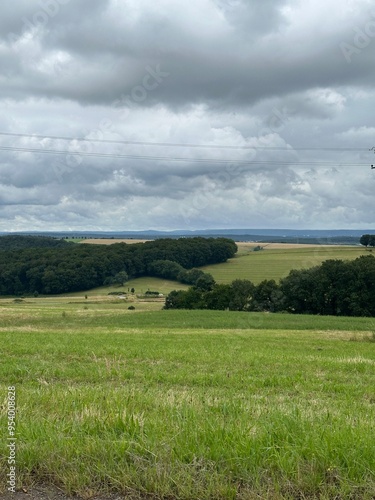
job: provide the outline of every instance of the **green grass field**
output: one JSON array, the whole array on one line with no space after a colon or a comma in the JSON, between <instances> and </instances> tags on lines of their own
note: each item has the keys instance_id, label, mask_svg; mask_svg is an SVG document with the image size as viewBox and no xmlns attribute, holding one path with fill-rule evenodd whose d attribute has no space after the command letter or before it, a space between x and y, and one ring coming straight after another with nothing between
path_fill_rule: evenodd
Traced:
<instances>
[{"instance_id":1,"label":"green grass field","mask_svg":"<svg viewBox=\"0 0 375 500\"><path fill-rule=\"evenodd\" d=\"M21 303L0 300L1 325L0 372L2 410L0 420L3 438L0 445L0 485L5 490L8 463L6 405L7 387L16 386L17 483L19 488L35 484L53 484L70 493L77 493L86 498L98 493L120 492L134 498L202 499L301 498L371 499L375 494L375 396L374 385L375 365L374 318L343 318L204 311L164 311L128 310L122 303L97 297L93 301L74 298L28 299Z\"/></svg>"},{"instance_id":2,"label":"green grass field","mask_svg":"<svg viewBox=\"0 0 375 500\"><path fill-rule=\"evenodd\" d=\"M237 256L225 263L202 267L201 269L212 274L218 283L229 283L236 279L249 279L256 284L265 279L273 279L278 280L286 276L293 269L309 268L319 264L328 259L353 259L363 255L369 255L369 251L361 247L348 247L342 246L269 249L265 245L265 250L257 252L247 248L240 248ZM149 290L158 291L165 295L176 289L187 289L188 286L175 281L171 281L157 278L143 277L131 280L121 287L102 287L84 292L68 294L72 297L82 297L86 294L90 297L104 296L111 292L118 290L126 291L134 287L137 294L142 294Z\"/></svg>"},{"instance_id":3,"label":"green grass field","mask_svg":"<svg viewBox=\"0 0 375 500\"><path fill-rule=\"evenodd\" d=\"M292 269L298 269L309 268L316 266L329 259L353 259L363 255L368 255L369 251L362 247L351 247L339 246L274 249L269 249L265 246L264 250L256 252L249 250L240 249L237 256L225 263L216 265L202 267L202 270L211 273L218 283L229 283L235 279L248 279L256 284L265 279L274 279L277 281L281 278L286 277Z\"/></svg>"}]
</instances>

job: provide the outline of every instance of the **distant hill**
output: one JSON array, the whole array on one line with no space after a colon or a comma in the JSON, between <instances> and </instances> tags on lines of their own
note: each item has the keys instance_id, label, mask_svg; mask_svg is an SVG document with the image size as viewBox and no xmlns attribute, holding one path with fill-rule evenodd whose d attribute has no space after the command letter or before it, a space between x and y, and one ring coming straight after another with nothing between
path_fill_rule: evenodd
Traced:
<instances>
[{"instance_id":1,"label":"distant hill","mask_svg":"<svg viewBox=\"0 0 375 500\"><path fill-rule=\"evenodd\" d=\"M15 235L7 235L3 236L0 236L0 251L17 250L28 248L50 248L65 247L71 244L64 240L51 237L43 236Z\"/></svg>"},{"instance_id":2,"label":"distant hill","mask_svg":"<svg viewBox=\"0 0 375 500\"><path fill-rule=\"evenodd\" d=\"M368 229L350 230L345 229L333 230L315 230L303 229L299 230L283 229L216 229L194 230L157 231L153 230L133 231L70 231L48 232L25 232L17 234L32 235L40 235L58 238L79 238L142 239L176 238L197 236L210 237L222 237L229 238L239 241L270 242L293 243L343 244L359 244L360 237L364 234L375 234L375 230Z\"/></svg>"}]
</instances>

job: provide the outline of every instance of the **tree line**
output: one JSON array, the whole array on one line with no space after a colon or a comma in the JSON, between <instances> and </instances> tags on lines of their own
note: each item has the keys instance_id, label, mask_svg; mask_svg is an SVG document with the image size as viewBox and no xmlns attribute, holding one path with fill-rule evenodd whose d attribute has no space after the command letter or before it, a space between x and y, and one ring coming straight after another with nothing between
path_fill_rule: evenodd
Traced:
<instances>
[{"instance_id":1,"label":"tree line","mask_svg":"<svg viewBox=\"0 0 375 500\"><path fill-rule=\"evenodd\" d=\"M73 244L62 239L52 238L54 237L40 236L16 235L5 235L0 237L0 250L16 250L28 248L55 248L66 247Z\"/></svg>"},{"instance_id":2,"label":"tree line","mask_svg":"<svg viewBox=\"0 0 375 500\"><path fill-rule=\"evenodd\" d=\"M334 260L327 260L320 265L306 270L291 270L289 275L277 283L273 280L265 280L257 285L248 280L236 280L229 284L212 284L208 289L197 285L190 288L186 291L173 291L166 297L165 309L214 309L219 310L285 312L303 314L310 314L348 316L375 316L375 258L371 255L360 257L352 261Z\"/></svg>"},{"instance_id":3,"label":"tree line","mask_svg":"<svg viewBox=\"0 0 375 500\"><path fill-rule=\"evenodd\" d=\"M370 246L371 247L375 247L375 235L367 234L365 234L361 236L360 240L360 244L366 247Z\"/></svg>"},{"instance_id":4,"label":"tree line","mask_svg":"<svg viewBox=\"0 0 375 500\"><path fill-rule=\"evenodd\" d=\"M0 251L0 295L20 295L37 293L42 294L58 294L86 290L104 285L122 271L130 278L151 275L164 277L164 272L158 265L154 265L155 261L169 261L180 266L178 270L182 279L191 277L192 268L224 262L235 255L237 247L234 241L226 238L210 238L196 237L194 238L165 239L133 244L118 243L111 245L70 244L57 248L46 248L34 247L30 239L28 248L11 249Z\"/></svg>"}]
</instances>

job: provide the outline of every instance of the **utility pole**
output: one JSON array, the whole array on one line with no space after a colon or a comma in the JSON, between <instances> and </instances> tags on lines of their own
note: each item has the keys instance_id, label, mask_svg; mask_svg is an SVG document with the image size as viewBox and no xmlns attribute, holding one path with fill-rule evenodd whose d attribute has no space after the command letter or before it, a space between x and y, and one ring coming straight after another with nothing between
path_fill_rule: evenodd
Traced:
<instances>
[{"instance_id":1,"label":"utility pole","mask_svg":"<svg viewBox=\"0 0 375 500\"><path fill-rule=\"evenodd\" d=\"M375 146L371 148L370 147L369 151L373 151L375 154ZM371 169L375 169L375 165L373 163L371 166Z\"/></svg>"}]
</instances>

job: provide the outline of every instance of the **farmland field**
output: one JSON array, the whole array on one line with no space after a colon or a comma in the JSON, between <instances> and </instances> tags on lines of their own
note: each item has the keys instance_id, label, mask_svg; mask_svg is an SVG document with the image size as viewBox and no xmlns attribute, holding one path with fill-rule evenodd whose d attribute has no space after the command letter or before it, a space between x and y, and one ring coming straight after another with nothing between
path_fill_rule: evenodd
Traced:
<instances>
[{"instance_id":1,"label":"farmland field","mask_svg":"<svg viewBox=\"0 0 375 500\"><path fill-rule=\"evenodd\" d=\"M363 255L369 255L370 251L362 247L354 246L316 246L300 245L296 246L290 245L285 246L281 245L276 246L264 244L264 250L260 251L252 251L257 244L238 244L239 248L237 256L226 263L202 267L202 270L211 273L218 283L229 283L235 279L248 279L256 284L265 279L274 279L277 281L281 278L286 277L291 269L301 269L316 266L329 259L353 259Z\"/></svg>"},{"instance_id":2,"label":"farmland field","mask_svg":"<svg viewBox=\"0 0 375 500\"><path fill-rule=\"evenodd\" d=\"M238 243L239 250L235 258L229 260L225 263L202 267L201 269L212 274L217 283L229 283L236 279L249 279L256 284L265 279L273 279L278 280L286 276L293 269L309 268L320 264L326 259L354 259L362 255L371 255L370 250L356 246L291 245L273 244L264 244L264 250L256 252L252 250L258 244ZM178 282L170 281L157 278L143 277L130 280L125 287L117 288L120 290L135 287L136 294L143 293L149 289L159 291L165 295L175 289L187 289L188 287ZM117 289L112 287L103 287L87 291L90 296L106 294ZM74 296L83 296L86 292L78 292Z\"/></svg>"},{"instance_id":3,"label":"farmland field","mask_svg":"<svg viewBox=\"0 0 375 500\"><path fill-rule=\"evenodd\" d=\"M1 364L0 373L3 409L6 404L7 387L14 386L16 391L17 487L27 488L34 484L55 485L68 493L77 493L86 498L98 493L118 492L132 498L224 499L244 498L348 498L369 499L375 496L375 399L374 386L375 364L374 320L370 318L341 318L205 311L169 311L137 309L131 312L121 302L98 297L94 300L71 300L66 297L0 301ZM0 483L5 491L8 449L4 438L1 442ZM0 421L5 436L7 427L6 416L2 411Z\"/></svg>"},{"instance_id":4,"label":"farmland field","mask_svg":"<svg viewBox=\"0 0 375 500\"><path fill-rule=\"evenodd\" d=\"M119 243L124 243L128 244L141 243L148 241L152 241L151 240L132 238L123 239L109 238L92 238L88 239L83 239L78 242L89 244L100 244L105 245Z\"/></svg>"},{"instance_id":5,"label":"farmland field","mask_svg":"<svg viewBox=\"0 0 375 500\"><path fill-rule=\"evenodd\" d=\"M84 292L78 292L66 294L66 297L82 297L86 294L90 297L103 297L113 292L119 292L123 291L128 293L128 289L135 288L135 295L144 294L147 290L158 291L165 295L175 289L188 289L188 286L175 281L160 279L162 278L146 277L142 277L140 278L132 279L127 282L123 286L119 285L113 286L106 286L100 287Z\"/></svg>"}]
</instances>

